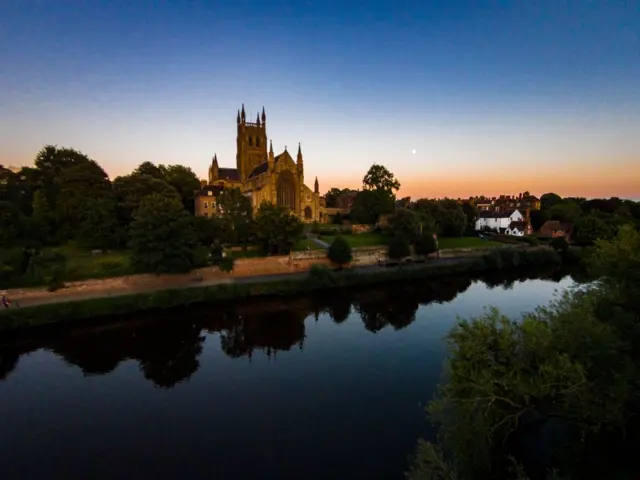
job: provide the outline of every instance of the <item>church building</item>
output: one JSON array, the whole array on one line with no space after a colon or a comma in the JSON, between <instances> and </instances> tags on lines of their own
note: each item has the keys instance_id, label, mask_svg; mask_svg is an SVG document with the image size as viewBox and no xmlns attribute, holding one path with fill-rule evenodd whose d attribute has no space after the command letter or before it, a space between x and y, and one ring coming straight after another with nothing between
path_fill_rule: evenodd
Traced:
<instances>
[{"instance_id":1,"label":"church building","mask_svg":"<svg viewBox=\"0 0 640 480\"><path fill-rule=\"evenodd\" d=\"M247 122L244 105L237 115L237 141L236 168L219 167L217 155L213 157L208 176L208 185L196 194L196 215L215 215L215 209L205 210L203 206L225 188L238 188L251 199L254 211L265 201L287 207L304 222L320 221L321 213L319 185L316 177L313 190L304 184L304 165L302 151L299 143L295 161L286 149L278 155L274 154L272 142L267 140L266 124L267 120L264 107L254 122Z\"/></svg>"}]
</instances>

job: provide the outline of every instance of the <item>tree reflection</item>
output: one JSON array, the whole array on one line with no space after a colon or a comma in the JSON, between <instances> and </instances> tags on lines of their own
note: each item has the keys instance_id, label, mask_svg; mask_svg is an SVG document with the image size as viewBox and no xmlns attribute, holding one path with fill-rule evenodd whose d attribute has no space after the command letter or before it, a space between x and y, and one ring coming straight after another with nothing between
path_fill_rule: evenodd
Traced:
<instances>
[{"instance_id":1,"label":"tree reflection","mask_svg":"<svg viewBox=\"0 0 640 480\"><path fill-rule=\"evenodd\" d=\"M27 333L5 338L0 346L0 380L6 380L15 369L21 355L39 349L49 349L69 364L79 367L85 375L104 375L114 371L122 361L136 360L144 377L158 387L171 388L189 379L198 369L206 333L219 335L220 349L231 358L252 357L258 350L270 358L282 351L288 351L296 347L302 349L305 341L305 320L322 312L326 312L337 325L346 322L353 310L360 317L366 330L376 333L389 326L398 331L412 324L421 305L450 302L459 294L467 290L474 280L469 277L456 277L427 282L415 282L357 289L338 290L307 297L265 300L254 299L249 302L231 305L204 306L143 313L107 319L90 325L71 329L67 326L36 336ZM542 278L558 281L570 272L550 269L542 272L520 271L495 272L478 277L490 288L500 287L511 288L515 283L533 278Z\"/></svg>"}]
</instances>

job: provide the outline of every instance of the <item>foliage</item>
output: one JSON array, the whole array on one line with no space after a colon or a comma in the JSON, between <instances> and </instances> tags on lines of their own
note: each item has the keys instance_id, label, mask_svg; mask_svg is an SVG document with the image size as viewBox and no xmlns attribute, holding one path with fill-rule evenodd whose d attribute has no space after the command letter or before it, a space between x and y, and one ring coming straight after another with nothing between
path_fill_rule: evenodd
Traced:
<instances>
[{"instance_id":1,"label":"foliage","mask_svg":"<svg viewBox=\"0 0 640 480\"><path fill-rule=\"evenodd\" d=\"M218 268L222 271L229 274L233 271L235 264L235 259L231 256L229 255L224 257L219 261Z\"/></svg>"},{"instance_id":2,"label":"foliage","mask_svg":"<svg viewBox=\"0 0 640 480\"><path fill-rule=\"evenodd\" d=\"M133 175L146 175L159 180L166 181L165 175L162 169L151 162L146 161L141 164L133 171Z\"/></svg>"},{"instance_id":3,"label":"foliage","mask_svg":"<svg viewBox=\"0 0 640 480\"><path fill-rule=\"evenodd\" d=\"M533 231L537 232L542 226L545 222L549 220L548 211L545 211L534 209L530 211L530 220Z\"/></svg>"},{"instance_id":4,"label":"foliage","mask_svg":"<svg viewBox=\"0 0 640 480\"><path fill-rule=\"evenodd\" d=\"M604 221L594 215L586 215L578 220L574 226L574 238L577 244L586 246L593 245L598 239L608 239L612 237L613 232L610 226Z\"/></svg>"},{"instance_id":5,"label":"foliage","mask_svg":"<svg viewBox=\"0 0 640 480\"><path fill-rule=\"evenodd\" d=\"M408 239L411 242L417 239L421 233L422 227L419 214L414 210L403 208L396 210L394 214L390 215L388 219L388 233L395 235L401 235ZM432 223L426 227L432 231Z\"/></svg>"},{"instance_id":6,"label":"foliage","mask_svg":"<svg viewBox=\"0 0 640 480\"><path fill-rule=\"evenodd\" d=\"M351 262L353 257L351 247L347 242L343 236L339 236L334 239L329 248L327 254L328 258L334 263L341 267Z\"/></svg>"},{"instance_id":7,"label":"foliage","mask_svg":"<svg viewBox=\"0 0 640 480\"><path fill-rule=\"evenodd\" d=\"M400 187L400 183L388 169L382 165L374 164L369 169L363 179L363 189L375 191L386 194L387 196L395 198L395 193Z\"/></svg>"},{"instance_id":8,"label":"foliage","mask_svg":"<svg viewBox=\"0 0 640 480\"><path fill-rule=\"evenodd\" d=\"M195 266L195 250L198 246L197 239L190 216L179 201L174 198L166 197L155 194L144 198L134 216L134 220L131 225L130 234L131 261L134 268L139 271L148 271L157 273L170 272L186 272Z\"/></svg>"},{"instance_id":9,"label":"foliage","mask_svg":"<svg viewBox=\"0 0 640 480\"><path fill-rule=\"evenodd\" d=\"M417 255L422 255L426 256L437 251L437 245L436 241L433 237L433 234L427 232L423 232L423 234L416 238L414 242L414 250Z\"/></svg>"},{"instance_id":10,"label":"foliage","mask_svg":"<svg viewBox=\"0 0 640 480\"><path fill-rule=\"evenodd\" d=\"M200 181L191 168L180 165L170 165L165 167L161 166L160 170L162 171L164 180L177 191L180 196L184 208L191 213L194 213L194 192L200 188Z\"/></svg>"},{"instance_id":11,"label":"foliage","mask_svg":"<svg viewBox=\"0 0 640 480\"><path fill-rule=\"evenodd\" d=\"M381 215L393 212L395 203L395 197L388 195L386 191L370 190L362 190L356 195L353 206L351 211L351 215L354 221L359 224L375 224Z\"/></svg>"},{"instance_id":12,"label":"foliage","mask_svg":"<svg viewBox=\"0 0 640 480\"><path fill-rule=\"evenodd\" d=\"M567 251L569 247L568 243L564 237L556 237L551 240L550 245L553 248L557 251L563 253Z\"/></svg>"},{"instance_id":13,"label":"foliage","mask_svg":"<svg viewBox=\"0 0 640 480\"><path fill-rule=\"evenodd\" d=\"M541 205L542 210L548 210L554 206L562 201L562 197L554 193L545 193L540 197Z\"/></svg>"},{"instance_id":14,"label":"foliage","mask_svg":"<svg viewBox=\"0 0 640 480\"><path fill-rule=\"evenodd\" d=\"M447 237L458 237L463 235L467 228L467 217L464 212L461 205L452 200L439 200L420 199L411 206L426 219L431 219L435 224L435 231L440 235Z\"/></svg>"},{"instance_id":15,"label":"foliage","mask_svg":"<svg viewBox=\"0 0 640 480\"><path fill-rule=\"evenodd\" d=\"M119 220L125 228L128 228L133 218L133 214L139 207L143 199L148 196L155 194L177 200L181 200L177 191L163 180L151 176L146 174L134 174L130 175L118 177L113 181L113 190L118 203L117 208L117 212Z\"/></svg>"},{"instance_id":16,"label":"foliage","mask_svg":"<svg viewBox=\"0 0 640 480\"><path fill-rule=\"evenodd\" d=\"M400 260L410 255L411 254L409 242L408 242L407 238L402 235L395 235L390 239L388 247L388 255L390 259L395 260Z\"/></svg>"},{"instance_id":17,"label":"foliage","mask_svg":"<svg viewBox=\"0 0 640 480\"><path fill-rule=\"evenodd\" d=\"M79 230L78 239L79 244L88 248L97 249L104 249L125 246L127 237L126 233L121 225L118 221L116 213L116 202L114 198L104 197L88 198L83 209L83 215Z\"/></svg>"},{"instance_id":18,"label":"foliage","mask_svg":"<svg viewBox=\"0 0 640 480\"><path fill-rule=\"evenodd\" d=\"M343 194L352 191L347 188L343 189L339 189L334 187L329 190L325 195L325 203L328 208L336 208L338 205L338 197Z\"/></svg>"},{"instance_id":19,"label":"foliage","mask_svg":"<svg viewBox=\"0 0 640 480\"><path fill-rule=\"evenodd\" d=\"M542 478L556 468L555 478L569 473L572 478L621 478L624 465L616 459L627 436L634 437L628 430L639 426L628 421L637 411L637 386L640 379L640 370L636 360L640 345L638 328L640 305L637 300L639 294L640 234L631 227L625 226L613 241L599 240L590 265L603 278L600 282L566 292L547 307L540 308L518 320L509 319L493 308L480 317L461 321L447 336L450 351L446 382L428 408L429 416L439 427L439 437L446 455L436 447L420 443L409 478L523 478L524 472L534 478ZM519 255L519 263L532 254L549 250L519 253L511 248L492 251L484 260L488 266L496 260L507 266L508 256Z\"/></svg>"},{"instance_id":20,"label":"foliage","mask_svg":"<svg viewBox=\"0 0 640 480\"><path fill-rule=\"evenodd\" d=\"M257 242L267 254L289 254L297 240L301 237L303 230L303 225L297 217L293 215L286 207L272 204L267 202L263 202L258 211L255 218Z\"/></svg>"},{"instance_id":21,"label":"foliage","mask_svg":"<svg viewBox=\"0 0 640 480\"><path fill-rule=\"evenodd\" d=\"M338 278L336 273L325 265L319 265L312 265L306 278L306 282L315 288L329 288L338 286Z\"/></svg>"},{"instance_id":22,"label":"foliage","mask_svg":"<svg viewBox=\"0 0 640 480\"><path fill-rule=\"evenodd\" d=\"M220 217L211 217L195 216L193 219L193 224L197 237L199 243L206 247L210 247L214 244L221 244L225 236L223 221Z\"/></svg>"},{"instance_id":23,"label":"foliage","mask_svg":"<svg viewBox=\"0 0 640 480\"><path fill-rule=\"evenodd\" d=\"M221 217L226 242L234 245L239 244L249 244L252 239L254 231L254 227L252 219L252 207L250 199L241 192L239 188L229 188L222 191L218 198L218 205L221 211Z\"/></svg>"}]
</instances>

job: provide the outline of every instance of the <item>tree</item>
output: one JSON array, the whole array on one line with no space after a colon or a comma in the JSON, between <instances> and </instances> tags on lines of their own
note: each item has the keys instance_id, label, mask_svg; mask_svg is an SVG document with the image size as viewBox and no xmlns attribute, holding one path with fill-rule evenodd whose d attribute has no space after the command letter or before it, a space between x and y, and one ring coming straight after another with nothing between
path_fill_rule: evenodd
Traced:
<instances>
[{"instance_id":1,"label":"tree","mask_svg":"<svg viewBox=\"0 0 640 480\"><path fill-rule=\"evenodd\" d=\"M545 222L549 220L548 211L544 211L535 209L530 211L530 220L533 231L538 231L542 226Z\"/></svg>"},{"instance_id":2,"label":"tree","mask_svg":"<svg viewBox=\"0 0 640 480\"><path fill-rule=\"evenodd\" d=\"M553 248L557 251L561 253L563 253L567 251L569 247L568 243L564 237L556 237L551 240L550 245Z\"/></svg>"},{"instance_id":3,"label":"tree","mask_svg":"<svg viewBox=\"0 0 640 480\"><path fill-rule=\"evenodd\" d=\"M541 205L541 210L547 210L556 204L560 203L562 201L562 197L554 193L545 193L540 197Z\"/></svg>"},{"instance_id":4,"label":"tree","mask_svg":"<svg viewBox=\"0 0 640 480\"><path fill-rule=\"evenodd\" d=\"M166 181L165 174L163 170L159 167L150 162L146 161L141 164L133 171L133 175L147 175L151 177L159 180Z\"/></svg>"},{"instance_id":5,"label":"tree","mask_svg":"<svg viewBox=\"0 0 640 480\"><path fill-rule=\"evenodd\" d=\"M103 249L119 247L126 244L126 234L123 227L118 221L116 214L116 202L114 198L104 197L87 199L83 211L83 216L80 230L77 236L80 245L90 248Z\"/></svg>"},{"instance_id":6,"label":"tree","mask_svg":"<svg viewBox=\"0 0 640 480\"><path fill-rule=\"evenodd\" d=\"M113 199L113 191L107 174L94 160L79 161L75 164L66 168L60 172L56 181L57 193L55 207L56 223L63 236L67 238L76 237L83 219L86 215L85 210L88 199L106 198Z\"/></svg>"},{"instance_id":7,"label":"tree","mask_svg":"<svg viewBox=\"0 0 640 480\"><path fill-rule=\"evenodd\" d=\"M381 215L390 213L394 211L394 197L382 191L366 190L358 192L354 200L354 204L351 211L351 216L355 222L363 224L372 224L376 223Z\"/></svg>"},{"instance_id":8,"label":"tree","mask_svg":"<svg viewBox=\"0 0 640 480\"><path fill-rule=\"evenodd\" d=\"M197 237L193 227L192 218L178 199L154 194L143 198L131 224L129 245L131 249L131 260L133 267L139 271L148 271L157 273L170 272L187 272L195 266L196 262Z\"/></svg>"},{"instance_id":9,"label":"tree","mask_svg":"<svg viewBox=\"0 0 640 480\"><path fill-rule=\"evenodd\" d=\"M235 259L231 256L227 255L221 259L218 265L219 269L224 272L229 274L233 271L235 263Z\"/></svg>"},{"instance_id":10,"label":"tree","mask_svg":"<svg viewBox=\"0 0 640 480\"><path fill-rule=\"evenodd\" d=\"M437 251L437 244L435 238L433 237L433 233L429 233L428 231L425 231L415 240L414 245L415 253L418 255L422 255L426 256Z\"/></svg>"},{"instance_id":11,"label":"tree","mask_svg":"<svg viewBox=\"0 0 640 480\"><path fill-rule=\"evenodd\" d=\"M267 254L288 254L297 240L301 237L303 230L303 225L297 217L295 216L285 207L267 202L263 202L258 210L255 220L257 241Z\"/></svg>"},{"instance_id":12,"label":"tree","mask_svg":"<svg viewBox=\"0 0 640 480\"><path fill-rule=\"evenodd\" d=\"M402 235L410 241L412 241L419 237L421 226L419 220L419 213L413 210L403 208L395 211L396 212L388 217L388 227L391 234L396 235Z\"/></svg>"},{"instance_id":13,"label":"tree","mask_svg":"<svg viewBox=\"0 0 640 480\"><path fill-rule=\"evenodd\" d=\"M164 179L169 185L173 186L180 196L182 200L183 205L186 210L192 213L194 212L194 191L200 189L200 181L191 168L180 165L170 165L163 168L164 172Z\"/></svg>"},{"instance_id":14,"label":"tree","mask_svg":"<svg viewBox=\"0 0 640 480\"><path fill-rule=\"evenodd\" d=\"M388 256L390 259L398 261L404 258L409 256L411 253L409 244L407 240L404 236L400 235L395 235L390 239L388 247Z\"/></svg>"},{"instance_id":15,"label":"tree","mask_svg":"<svg viewBox=\"0 0 640 480\"><path fill-rule=\"evenodd\" d=\"M552 220L557 220L562 222L575 223L582 215L582 210L578 204L570 201L565 200L550 207L548 211L549 218Z\"/></svg>"},{"instance_id":16,"label":"tree","mask_svg":"<svg viewBox=\"0 0 640 480\"><path fill-rule=\"evenodd\" d=\"M327 253L328 258L340 268L352 261L352 250L345 238L341 236L337 236L333 241L330 246Z\"/></svg>"},{"instance_id":17,"label":"tree","mask_svg":"<svg viewBox=\"0 0 640 480\"><path fill-rule=\"evenodd\" d=\"M194 227L199 243L208 248L215 244L222 244L224 236L224 226L222 220L218 217L210 217L194 216L193 221Z\"/></svg>"},{"instance_id":18,"label":"tree","mask_svg":"<svg viewBox=\"0 0 640 480\"><path fill-rule=\"evenodd\" d=\"M250 199L241 192L239 188L230 188L222 191L218 197L218 205L221 212L221 216L227 235L226 242L233 244L242 243L247 244L250 242L252 215L252 207Z\"/></svg>"},{"instance_id":19,"label":"tree","mask_svg":"<svg viewBox=\"0 0 640 480\"><path fill-rule=\"evenodd\" d=\"M337 208L337 198L344 192L349 190L347 189L340 189L334 187L329 190L325 195L325 199L326 207L333 208Z\"/></svg>"},{"instance_id":20,"label":"tree","mask_svg":"<svg viewBox=\"0 0 640 480\"><path fill-rule=\"evenodd\" d=\"M181 201L181 198L175 189L164 181L145 174L134 174L115 178L113 185L113 190L117 200L117 212L119 220L126 229L133 219L133 214L139 207L143 199L148 196L155 194Z\"/></svg>"},{"instance_id":21,"label":"tree","mask_svg":"<svg viewBox=\"0 0 640 480\"><path fill-rule=\"evenodd\" d=\"M613 234L611 227L601 219L594 215L586 215L577 220L574 226L574 240L580 245L588 246L593 245L596 241L601 239L603 240L610 239Z\"/></svg>"},{"instance_id":22,"label":"tree","mask_svg":"<svg viewBox=\"0 0 640 480\"><path fill-rule=\"evenodd\" d=\"M371 190L383 192L389 196L393 196L395 200L395 193L401 186L399 182L387 168L381 165L373 164L369 169L363 180L363 190Z\"/></svg>"},{"instance_id":23,"label":"tree","mask_svg":"<svg viewBox=\"0 0 640 480\"><path fill-rule=\"evenodd\" d=\"M450 200L439 200L419 199L412 207L419 212L426 218L432 218L435 223L435 231L444 236L454 237L461 236L465 231L467 227L467 218L464 213L461 206L454 201Z\"/></svg>"}]
</instances>

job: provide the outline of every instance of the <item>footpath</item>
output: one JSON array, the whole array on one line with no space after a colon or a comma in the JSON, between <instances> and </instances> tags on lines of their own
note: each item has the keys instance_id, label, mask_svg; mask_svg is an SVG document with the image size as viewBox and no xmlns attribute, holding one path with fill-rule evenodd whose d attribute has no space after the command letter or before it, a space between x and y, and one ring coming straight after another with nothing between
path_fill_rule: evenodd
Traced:
<instances>
[{"instance_id":1,"label":"footpath","mask_svg":"<svg viewBox=\"0 0 640 480\"><path fill-rule=\"evenodd\" d=\"M224 274L215 267L202 268L186 274L167 274L157 275L147 274L133 275L103 279L96 279L66 283L64 288L50 293L45 287L37 288L0 290L0 295L5 295L12 301L11 308L19 308L108 297L112 297L179 288L202 287L226 284L239 284L258 283L298 278L303 279L308 275L308 271L274 274L243 276L237 276ZM349 268L353 273L366 274L378 272L395 267L387 267L376 265ZM465 260L462 258L447 258L436 260L429 260L428 264L433 266L448 263L453 263ZM419 268L425 268L424 264Z\"/></svg>"}]
</instances>

